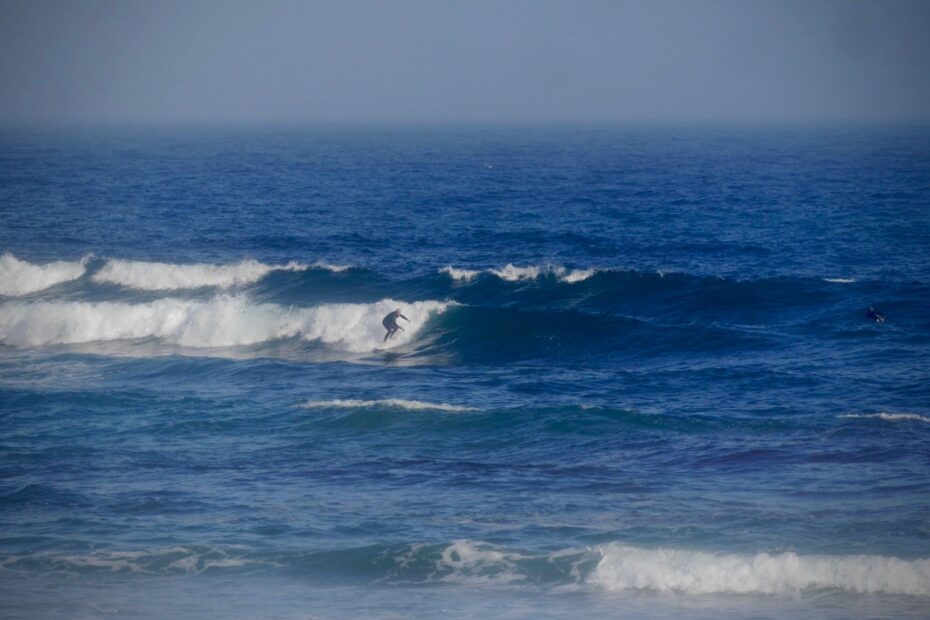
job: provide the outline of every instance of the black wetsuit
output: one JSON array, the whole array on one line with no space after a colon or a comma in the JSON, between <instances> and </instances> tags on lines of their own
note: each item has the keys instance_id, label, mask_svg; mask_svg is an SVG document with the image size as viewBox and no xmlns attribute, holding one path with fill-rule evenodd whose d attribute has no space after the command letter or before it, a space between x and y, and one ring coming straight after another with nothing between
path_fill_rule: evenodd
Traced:
<instances>
[{"instance_id":1,"label":"black wetsuit","mask_svg":"<svg viewBox=\"0 0 930 620\"><path fill-rule=\"evenodd\" d=\"M866 314L867 318L871 319L877 323L883 323L885 320L885 315L882 313L876 310L872 307L870 307Z\"/></svg>"},{"instance_id":2,"label":"black wetsuit","mask_svg":"<svg viewBox=\"0 0 930 620\"><path fill-rule=\"evenodd\" d=\"M397 323L398 317L408 321L409 323L409 320L397 310L386 315L382 321L382 324L387 331L384 340L385 341L394 335L398 330L402 329Z\"/></svg>"}]
</instances>

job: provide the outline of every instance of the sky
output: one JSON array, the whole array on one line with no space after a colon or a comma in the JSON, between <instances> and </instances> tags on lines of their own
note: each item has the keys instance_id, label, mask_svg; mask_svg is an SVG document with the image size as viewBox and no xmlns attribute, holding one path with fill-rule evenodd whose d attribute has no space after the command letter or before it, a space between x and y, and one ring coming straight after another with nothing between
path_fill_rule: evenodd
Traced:
<instances>
[{"instance_id":1,"label":"sky","mask_svg":"<svg viewBox=\"0 0 930 620\"><path fill-rule=\"evenodd\" d=\"M0 0L0 123L89 122L205 122L209 123L617 121L626 123L678 121L829 121L930 122L930 1L790 0L667 0L630 2L625 0L303 0L182 0Z\"/></svg>"}]
</instances>

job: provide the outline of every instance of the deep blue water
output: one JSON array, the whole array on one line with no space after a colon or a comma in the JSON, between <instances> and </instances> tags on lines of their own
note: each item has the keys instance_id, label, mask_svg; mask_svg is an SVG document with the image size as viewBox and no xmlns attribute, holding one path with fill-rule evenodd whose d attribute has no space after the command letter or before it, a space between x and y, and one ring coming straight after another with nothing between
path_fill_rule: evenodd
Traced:
<instances>
[{"instance_id":1,"label":"deep blue water","mask_svg":"<svg viewBox=\"0 0 930 620\"><path fill-rule=\"evenodd\" d=\"M0 616L13 618L678 617L922 617L930 609L930 129L798 126L761 128L452 127L63 129L0 131L0 478ZM382 316L398 307L409 320L397 338L383 344ZM865 318L870 305L887 315L883 324Z\"/></svg>"}]
</instances>

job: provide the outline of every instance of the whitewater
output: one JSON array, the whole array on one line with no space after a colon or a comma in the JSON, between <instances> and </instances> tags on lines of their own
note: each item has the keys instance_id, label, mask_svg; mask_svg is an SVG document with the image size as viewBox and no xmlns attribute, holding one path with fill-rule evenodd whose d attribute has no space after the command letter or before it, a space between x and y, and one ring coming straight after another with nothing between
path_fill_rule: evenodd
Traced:
<instances>
[{"instance_id":1,"label":"whitewater","mask_svg":"<svg viewBox=\"0 0 930 620\"><path fill-rule=\"evenodd\" d=\"M194 301L168 298L146 303L134 304L115 302L56 302L12 303L0 305L0 343L19 347L154 338L172 344L196 348L243 346L289 338L317 341L353 352L372 351L380 347L394 347L408 342L432 314L443 311L448 305L435 301L404 303L389 299L370 304L331 304L310 308L299 308L249 302L247 297L220 295L206 301ZM399 307L410 319L410 328L386 342L380 318Z\"/></svg>"}]
</instances>

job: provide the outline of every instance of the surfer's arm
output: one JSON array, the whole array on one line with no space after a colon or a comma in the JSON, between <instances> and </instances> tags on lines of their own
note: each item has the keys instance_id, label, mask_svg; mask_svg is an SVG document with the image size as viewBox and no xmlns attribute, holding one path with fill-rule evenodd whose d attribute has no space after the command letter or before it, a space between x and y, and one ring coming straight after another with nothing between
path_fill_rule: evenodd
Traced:
<instances>
[{"instance_id":1,"label":"surfer's arm","mask_svg":"<svg viewBox=\"0 0 930 620\"><path fill-rule=\"evenodd\" d=\"M399 314L399 317L409 322L409 320L408 318L401 314Z\"/></svg>"}]
</instances>

